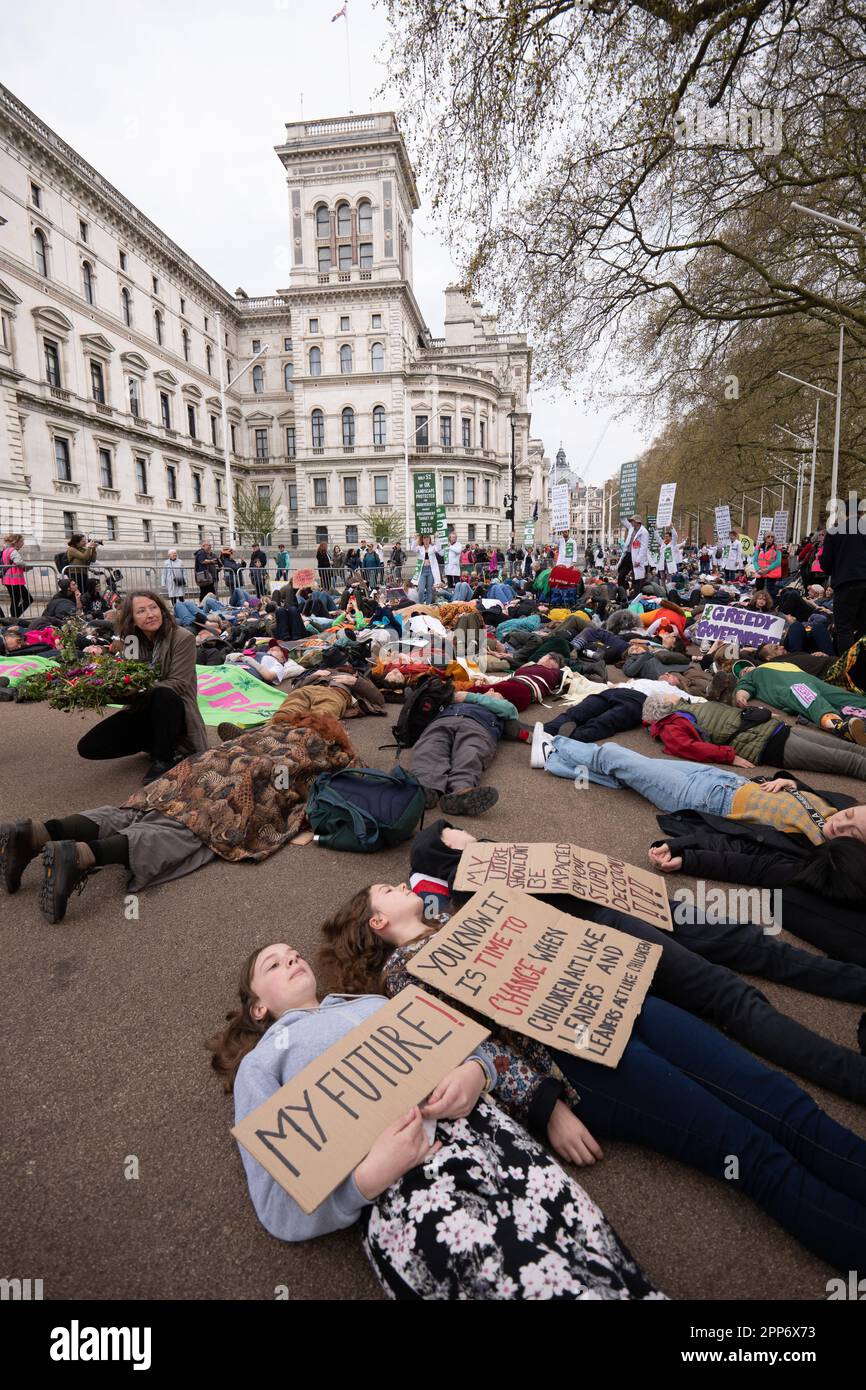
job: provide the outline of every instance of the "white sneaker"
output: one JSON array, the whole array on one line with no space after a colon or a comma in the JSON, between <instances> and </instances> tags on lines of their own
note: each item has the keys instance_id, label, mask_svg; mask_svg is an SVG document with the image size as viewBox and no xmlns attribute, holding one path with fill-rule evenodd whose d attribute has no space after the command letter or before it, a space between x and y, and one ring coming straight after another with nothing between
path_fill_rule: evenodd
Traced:
<instances>
[{"instance_id":1,"label":"white sneaker","mask_svg":"<svg viewBox=\"0 0 866 1390\"><path fill-rule=\"evenodd\" d=\"M534 727L533 735L531 743L531 751L530 766L534 769L544 769L548 758L553 749L553 738L545 731L543 723L537 722Z\"/></svg>"}]
</instances>

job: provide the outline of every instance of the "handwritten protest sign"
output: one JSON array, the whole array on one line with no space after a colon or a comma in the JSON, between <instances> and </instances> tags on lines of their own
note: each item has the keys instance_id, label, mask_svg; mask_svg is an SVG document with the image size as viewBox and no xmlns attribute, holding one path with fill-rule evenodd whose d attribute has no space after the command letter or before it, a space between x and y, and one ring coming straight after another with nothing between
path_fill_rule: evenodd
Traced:
<instances>
[{"instance_id":1,"label":"handwritten protest sign","mask_svg":"<svg viewBox=\"0 0 866 1390\"><path fill-rule=\"evenodd\" d=\"M455 890L472 891L489 884L518 889L530 894L564 893L635 916L663 930L672 930L670 907L663 879L650 871L568 843L479 842L471 843L463 852L455 881Z\"/></svg>"},{"instance_id":2,"label":"handwritten protest sign","mask_svg":"<svg viewBox=\"0 0 866 1390\"><path fill-rule=\"evenodd\" d=\"M316 588L319 582L317 571L312 568L302 568L298 569L293 569L290 576L292 585L296 591L309 587Z\"/></svg>"},{"instance_id":3,"label":"handwritten protest sign","mask_svg":"<svg viewBox=\"0 0 866 1390\"><path fill-rule=\"evenodd\" d=\"M14 687L19 684L29 676L46 671L57 666L58 662L42 656L27 656L23 654L0 658L0 675L8 678L10 686Z\"/></svg>"},{"instance_id":4,"label":"handwritten protest sign","mask_svg":"<svg viewBox=\"0 0 866 1390\"><path fill-rule=\"evenodd\" d=\"M736 638L743 647L756 648L766 642L780 640L785 631L785 618L765 612L752 611L742 607L709 604L704 607L700 619L689 629L692 639L730 640Z\"/></svg>"},{"instance_id":5,"label":"handwritten protest sign","mask_svg":"<svg viewBox=\"0 0 866 1390\"><path fill-rule=\"evenodd\" d=\"M285 697L285 692L277 690L234 665L222 665L214 667L198 667L196 671L198 704L205 725L215 726L229 717L237 724L259 723L280 707Z\"/></svg>"},{"instance_id":6,"label":"handwritten protest sign","mask_svg":"<svg viewBox=\"0 0 866 1390\"><path fill-rule=\"evenodd\" d=\"M731 524L730 507L727 505L715 507L715 527L717 539L723 541L729 539Z\"/></svg>"},{"instance_id":7,"label":"handwritten protest sign","mask_svg":"<svg viewBox=\"0 0 866 1390\"><path fill-rule=\"evenodd\" d=\"M409 986L318 1057L233 1128L232 1135L309 1214L353 1171L388 1125L424 1098L489 1035L485 1028L414 986Z\"/></svg>"},{"instance_id":8,"label":"handwritten protest sign","mask_svg":"<svg viewBox=\"0 0 866 1390\"><path fill-rule=\"evenodd\" d=\"M568 529L570 524L569 505L569 489L566 483L554 485L551 489L552 529L555 533Z\"/></svg>"},{"instance_id":9,"label":"handwritten protest sign","mask_svg":"<svg viewBox=\"0 0 866 1390\"><path fill-rule=\"evenodd\" d=\"M664 948L603 925L581 920L515 890L490 887L475 894L468 904L409 961L406 969L418 979L509 1028L541 1042L611 1068L619 1063Z\"/></svg>"}]
</instances>

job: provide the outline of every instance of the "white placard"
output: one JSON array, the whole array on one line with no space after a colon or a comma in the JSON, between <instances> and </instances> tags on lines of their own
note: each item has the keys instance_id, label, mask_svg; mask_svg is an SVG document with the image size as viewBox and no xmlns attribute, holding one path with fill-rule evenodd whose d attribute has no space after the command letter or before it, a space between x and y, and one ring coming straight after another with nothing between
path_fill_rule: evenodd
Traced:
<instances>
[{"instance_id":1,"label":"white placard","mask_svg":"<svg viewBox=\"0 0 866 1390\"><path fill-rule=\"evenodd\" d=\"M760 517L759 531L758 538L759 544L762 543L765 535L773 530L773 517L769 515L765 515Z\"/></svg>"},{"instance_id":2,"label":"white placard","mask_svg":"<svg viewBox=\"0 0 866 1390\"><path fill-rule=\"evenodd\" d=\"M772 531L778 543L783 543L787 540L789 513L786 509L775 512L773 519Z\"/></svg>"},{"instance_id":3,"label":"white placard","mask_svg":"<svg viewBox=\"0 0 866 1390\"><path fill-rule=\"evenodd\" d=\"M552 528L556 533L570 528L569 504L569 489L567 484L559 484L551 488Z\"/></svg>"},{"instance_id":4,"label":"white placard","mask_svg":"<svg viewBox=\"0 0 866 1390\"><path fill-rule=\"evenodd\" d=\"M731 524L730 507L727 505L715 508L715 527L717 539L720 541L728 540L730 534Z\"/></svg>"},{"instance_id":5,"label":"white placard","mask_svg":"<svg viewBox=\"0 0 866 1390\"><path fill-rule=\"evenodd\" d=\"M677 483L661 484L656 516L656 524L659 529L665 529L671 525Z\"/></svg>"}]
</instances>

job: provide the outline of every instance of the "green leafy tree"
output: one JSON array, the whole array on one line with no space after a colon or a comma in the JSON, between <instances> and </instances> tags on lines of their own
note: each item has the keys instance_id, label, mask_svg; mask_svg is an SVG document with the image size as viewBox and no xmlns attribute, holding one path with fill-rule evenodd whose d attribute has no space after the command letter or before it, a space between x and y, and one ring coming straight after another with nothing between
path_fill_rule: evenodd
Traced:
<instances>
[{"instance_id":1,"label":"green leafy tree","mask_svg":"<svg viewBox=\"0 0 866 1390\"><path fill-rule=\"evenodd\" d=\"M380 545L392 545L403 538L405 530L405 517L391 509L383 508L359 515L361 521L376 543Z\"/></svg>"},{"instance_id":2,"label":"green leafy tree","mask_svg":"<svg viewBox=\"0 0 866 1390\"><path fill-rule=\"evenodd\" d=\"M269 485L267 499L260 495L258 487L247 484L238 484L235 506L235 528L238 541L242 543L246 537L252 542L262 543L278 528L278 511L273 499L273 490Z\"/></svg>"}]
</instances>

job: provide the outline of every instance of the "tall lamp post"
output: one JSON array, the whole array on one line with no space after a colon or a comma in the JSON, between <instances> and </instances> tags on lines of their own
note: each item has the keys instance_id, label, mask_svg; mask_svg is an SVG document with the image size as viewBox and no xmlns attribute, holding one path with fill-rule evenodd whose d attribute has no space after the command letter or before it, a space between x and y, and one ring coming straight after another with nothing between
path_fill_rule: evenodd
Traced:
<instances>
[{"instance_id":1,"label":"tall lamp post","mask_svg":"<svg viewBox=\"0 0 866 1390\"><path fill-rule=\"evenodd\" d=\"M807 533L811 535L812 527L815 475L818 433L820 404L820 399L816 399L816 405L813 438L812 456L807 523ZM834 393L783 371L779 371L779 374L815 392L818 397L823 394L833 398Z\"/></svg>"},{"instance_id":2,"label":"tall lamp post","mask_svg":"<svg viewBox=\"0 0 866 1390\"><path fill-rule=\"evenodd\" d=\"M517 412L513 409L508 415L511 431L511 489L509 513L511 522L511 550L515 550L516 503L516 471L515 440L516 425L518 418Z\"/></svg>"}]
</instances>

